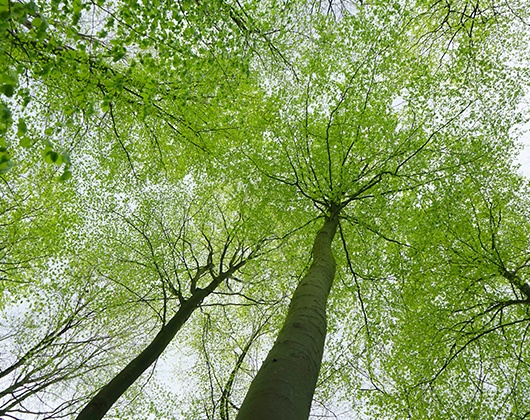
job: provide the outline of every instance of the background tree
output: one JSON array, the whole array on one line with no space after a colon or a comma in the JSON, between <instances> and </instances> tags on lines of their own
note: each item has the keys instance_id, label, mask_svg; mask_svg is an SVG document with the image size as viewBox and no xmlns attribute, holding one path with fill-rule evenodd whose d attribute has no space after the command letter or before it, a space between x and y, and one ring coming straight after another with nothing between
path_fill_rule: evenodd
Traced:
<instances>
[{"instance_id":1,"label":"background tree","mask_svg":"<svg viewBox=\"0 0 530 420\"><path fill-rule=\"evenodd\" d=\"M526 398L523 389L527 386L528 368L525 358L527 347L526 332L528 328L528 297L526 293L526 261L527 257L526 198L527 182L514 177L497 184L489 175L484 175L454 189L453 194L465 194L469 207L456 206L454 200L425 200L422 209L418 233L426 226L430 226L432 242L421 240L422 248L411 249L415 259L409 259L408 272L411 279L416 279L415 287L402 287L387 309L388 315L396 319L393 345L387 356L380 359L381 365L390 378L398 377L402 380L381 381L380 401L393 405L396 415L458 417L463 412L486 417L518 418L526 414ZM402 360L399 365L390 360ZM461 394L457 400L455 389Z\"/></svg>"},{"instance_id":2,"label":"background tree","mask_svg":"<svg viewBox=\"0 0 530 420\"><path fill-rule=\"evenodd\" d=\"M173 232L170 225L157 218L155 209L152 209L145 222L132 220L123 216L125 223L142 238L144 246L140 249L130 245L131 231L123 240L132 250L131 257L123 257L123 262L134 265L133 271L148 269L145 278L151 279L149 290L140 294L138 285L125 283L122 279L124 270L113 281L131 291L151 309L155 312L161 325L157 334L113 379L103 386L78 415L78 419L92 419L101 418L138 378L155 362L196 309L200 307L204 300L236 275L252 259L259 255L263 241L247 246L236 236L242 228L237 221L230 227L223 213L218 216L225 221L223 232L227 238L223 241L217 235L213 237L199 226L199 231L204 241L197 243L189 238L191 229L185 219L177 232ZM161 236L167 244L160 243ZM129 277L138 276L136 272ZM160 290L154 293L155 288Z\"/></svg>"}]
</instances>

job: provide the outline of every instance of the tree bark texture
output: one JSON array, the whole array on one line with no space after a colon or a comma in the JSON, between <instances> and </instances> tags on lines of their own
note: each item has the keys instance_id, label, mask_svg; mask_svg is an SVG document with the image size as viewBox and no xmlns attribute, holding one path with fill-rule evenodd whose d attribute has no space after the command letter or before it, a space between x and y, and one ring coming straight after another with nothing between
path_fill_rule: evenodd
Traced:
<instances>
[{"instance_id":1,"label":"tree bark texture","mask_svg":"<svg viewBox=\"0 0 530 420\"><path fill-rule=\"evenodd\" d=\"M297 287L293 295L285 322L272 348L253 381L241 407L236 420L306 420L309 416L313 396L317 381L322 359L327 328L326 315L327 301L334 277L336 264L330 247L338 225L338 212L334 212L325 222L315 239L312 251L313 262L309 270Z\"/></svg>"}]
</instances>

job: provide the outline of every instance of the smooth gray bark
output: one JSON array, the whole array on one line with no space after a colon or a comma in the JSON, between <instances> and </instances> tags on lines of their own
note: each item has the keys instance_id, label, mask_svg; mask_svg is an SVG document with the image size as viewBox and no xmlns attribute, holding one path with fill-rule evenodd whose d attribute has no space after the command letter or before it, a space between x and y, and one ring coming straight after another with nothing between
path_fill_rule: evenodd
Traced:
<instances>
[{"instance_id":1,"label":"smooth gray bark","mask_svg":"<svg viewBox=\"0 0 530 420\"><path fill-rule=\"evenodd\" d=\"M328 217L316 236L312 251L313 262L309 270L297 287L291 301L287 316L275 343L253 381L237 416L237 420L306 420L309 416L313 396L321 364L327 328L326 315L327 301L335 274L335 261L330 248L338 225L338 210Z\"/></svg>"}]
</instances>

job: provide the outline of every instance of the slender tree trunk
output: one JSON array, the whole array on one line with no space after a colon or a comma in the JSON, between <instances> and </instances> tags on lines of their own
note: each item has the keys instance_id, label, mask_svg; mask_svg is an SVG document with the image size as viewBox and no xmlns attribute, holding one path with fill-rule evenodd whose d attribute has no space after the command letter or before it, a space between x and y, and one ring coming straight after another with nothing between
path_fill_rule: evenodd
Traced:
<instances>
[{"instance_id":1,"label":"slender tree trunk","mask_svg":"<svg viewBox=\"0 0 530 420\"><path fill-rule=\"evenodd\" d=\"M155 362L191 315L202 302L227 276L221 275L212 281L206 289L196 289L192 296L181 305L178 311L160 331L146 348L124 368L107 384L98 392L79 414L76 420L98 420L102 418L112 406L139 377Z\"/></svg>"},{"instance_id":2,"label":"slender tree trunk","mask_svg":"<svg viewBox=\"0 0 530 420\"><path fill-rule=\"evenodd\" d=\"M309 416L313 396L321 364L327 327L326 318L327 301L335 274L335 261L330 247L338 225L338 210L328 217L316 236L312 251L313 262L308 272L300 282L292 298L286 319L275 343L253 381L237 416L237 420L306 420Z\"/></svg>"}]
</instances>

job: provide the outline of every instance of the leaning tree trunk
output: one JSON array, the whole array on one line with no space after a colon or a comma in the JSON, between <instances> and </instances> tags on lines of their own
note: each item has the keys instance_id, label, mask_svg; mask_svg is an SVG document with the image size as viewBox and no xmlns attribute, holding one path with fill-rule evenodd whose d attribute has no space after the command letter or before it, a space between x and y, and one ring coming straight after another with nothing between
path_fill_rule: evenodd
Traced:
<instances>
[{"instance_id":1,"label":"leaning tree trunk","mask_svg":"<svg viewBox=\"0 0 530 420\"><path fill-rule=\"evenodd\" d=\"M197 288L190 298L183 302L178 311L160 331L146 348L124 368L92 398L79 414L76 420L100 420L112 406L125 392L158 358L195 310L199 307L203 300L215 290L223 280L233 274L243 263L240 263L233 268L215 278L210 283L207 287L203 289Z\"/></svg>"},{"instance_id":2,"label":"leaning tree trunk","mask_svg":"<svg viewBox=\"0 0 530 420\"><path fill-rule=\"evenodd\" d=\"M237 420L306 420L309 416L313 396L321 364L327 327L326 318L327 301L335 274L335 261L330 247L338 225L338 211L334 211L326 220L315 239L312 251L313 262L308 272L300 282L292 298L286 319L276 341L252 383L237 416Z\"/></svg>"}]
</instances>

